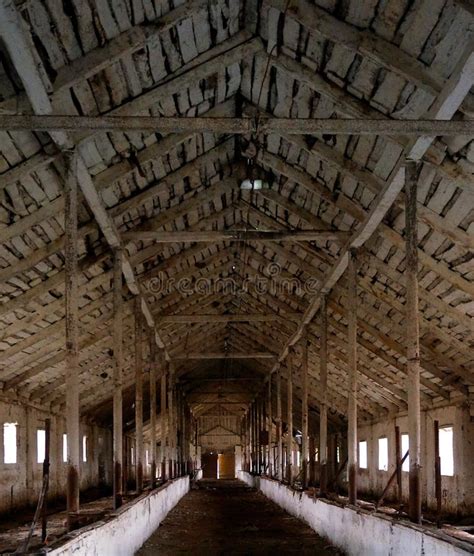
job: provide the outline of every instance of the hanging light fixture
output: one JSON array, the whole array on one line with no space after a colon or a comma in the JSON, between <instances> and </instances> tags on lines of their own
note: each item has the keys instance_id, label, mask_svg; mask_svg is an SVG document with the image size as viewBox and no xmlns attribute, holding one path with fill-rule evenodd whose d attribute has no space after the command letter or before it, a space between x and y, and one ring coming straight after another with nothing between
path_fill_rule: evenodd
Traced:
<instances>
[{"instance_id":1,"label":"hanging light fixture","mask_svg":"<svg viewBox=\"0 0 474 556\"><path fill-rule=\"evenodd\" d=\"M269 189L269 184L267 176L264 170L255 163L259 147L253 140L250 140L245 147L242 154L246 159L246 177L240 182L240 190L254 190Z\"/></svg>"}]
</instances>

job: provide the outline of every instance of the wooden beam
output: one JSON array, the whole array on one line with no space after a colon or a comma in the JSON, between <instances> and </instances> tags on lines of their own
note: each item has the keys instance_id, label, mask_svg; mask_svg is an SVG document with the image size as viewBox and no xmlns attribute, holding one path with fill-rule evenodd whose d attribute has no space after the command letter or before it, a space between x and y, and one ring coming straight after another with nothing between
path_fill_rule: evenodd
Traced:
<instances>
[{"instance_id":1,"label":"wooden beam","mask_svg":"<svg viewBox=\"0 0 474 556\"><path fill-rule=\"evenodd\" d=\"M284 475L283 464L283 447L282 424L282 410L281 387L281 369L278 369L276 376L276 395L277 399L276 412L277 427L276 431L277 451L277 459L276 463L277 473L276 475L278 480L282 480Z\"/></svg>"},{"instance_id":2,"label":"wooden beam","mask_svg":"<svg viewBox=\"0 0 474 556\"><path fill-rule=\"evenodd\" d=\"M167 474L166 468L167 454L167 432L168 426L167 411L167 363L165 363L166 367L162 369L160 389L160 419L161 427L160 425L161 455L161 479L162 481L166 480Z\"/></svg>"},{"instance_id":3,"label":"wooden beam","mask_svg":"<svg viewBox=\"0 0 474 556\"><path fill-rule=\"evenodd\" d=\"M286 479L289 484L292 484L293 474L292 466L293 446L293 351L288 358L287 365L287 425L288 429L287 436L287 450L286 473Z\"/></svg>"},{"instance_id":4,"label":"wooden beam","mask_svg":"<svg viewBox=\"0 0 474 556\"><path fill-rule=\"evenodd\" d=\"M78 256L77 239L78 207L78 186L76 178L75 169L77 158L75 152L71 152L65 157L66 167L65 194L65 298L66 348L66 404L67 456L67 522L69 531L74 528L79 507L80 471L80 447L79 396L79 377L78 312L78 277L77 260Z\"/></svg>"},{"instance_id":5,"label":"wooden beam","mask_svg":"<svg viewBox=\"0 0 474 556\"><path fill-rule=\"evenodd\" d=\"M135 409L135 447L136 469L135 477L136 481L136 492L140 494L143 489L144 444L143 433L143 347L141 311L140 302L140 298L136 296L134 313L135 323Z\"/></svg>"},{"instance_id":6,"label":"wooden beam","mask_svg":"<svg viewBox=\"0 0 474 556\"><path fill-rule=\"evenodd\" d=\"M158 325L168 324L197 323L218 323L241 322L271 322L285 320L289 320L293 321L300 317L298 313L264 314L253 313L225 314L214 314L187 314L167 315L156 319Z\"/></svg>"},{"instance_id":7,"label":"wooden beam","mask_svg":"<svg viewBox=\"0 0 474 556\"><path fill-rule=\"evenodd\" d=\"M268 387L267 410L267 418L268 440L267 454L268 474L271 478L273 475L272 453L273 449L273 440L272 405L272 376L270 375L268 382Z\"/></svg>"},{"instance_id":8,"label":"wooden beam","mask_svg":"<svg viewBox=\"0 0 474 556\"><path fill-rule=\"evenodd\" d=\"M123 378L123 351L122 324L123 320L122 279L122 251L117 249L114 253L113 280L113 356L114 360L113 375L113 490L113 499L114 509L119 508L122 504L123 489L122 480L123 450L122 396Z\"/></svg>"},{"instance_id":9,"label":"wooden beam","mask_svg":"<svg viewBox=\"0 0 474 556\"><path fill-rule=\"evenodd\" d=\"M320 388L321 392L320 415L319 455L320 469L320 496L324 497L327 496L327 481L328 477L327 460L327 440L328 436L327 423L328 411L327 372L327 302L326 295L322 295L321 299L320 320Z\"/></svg>"},{"instance_id":10,"label":"wooden beam","mask_svg":"<svg viewBox=\"0 0 474 556\"><path fill-rule=\"evenodd\" d=\"M185 355L176 355L172 356L173 361L192 360L225 359L275 359L275 354L264 352L249 352L245 353L231 352L203 352L201 353L188 353Z\"/></svg>"},{"instance_id":11,"label":"wooden beam","mask_svg":"<svg viewBox=\"0 0 474 556\"><path fill-rule=\"evenodd\" d=\"M156 484L157 464L157 426L156 422L157 406L157 379L158 357L158 351L152 329L149 329L150 363L149 391L150 401L150 416L149 420L150 424L150 469L151 489L155 488Z\"/></svg>"},{"instance_id":12,"label":"wooden beam","mask_svg":"<svg viewBox=\"0 0 474 556\"><path fill-rule=\"evenodd\" d=\"M393 135L412 136L451 136L472 134L472 120L444 120L430 119L408 120L390 120L390 126L385 120L377 119L293 118L262 118L258 122L254 119L243 117L212 118L206 117L172 117L132 116L59 116L47 114L41 115L18 115L0 114L0 130L11 131L43 131L58 133L84 131L107 132L120 131L125 132L130 131L151 132L163 134L191 132L209 132L219 134L239 134L243 135L259 133L269 134L282 132L287 134L310 135L322 134L341 135L366 135L389 136Z\"/></svg>"},{"instance_id":13,"label":"wooden beam","mask_svg":"<svg viewBox=\"0 0 474 556\"><path fill-rule=\"evenodd\" d=\"M406 218L406 312L407 372L409 449L410 455L409 484L409 515L412 522L421 523L421 423L420 400L420 357L419 334L418 297L418 266L417 247L418 243L416 202L418 174L418 167L416 163L409 161L406 166L405 196Z\"/></svg>"},{"instance_id":14,"label":"wooden beam","mask_svg":"<svg viewBox=\"0 0 474 556\"><path fill-rule=\"evenodd\" d=\"M357 363L357 265L355 252L351 250L348 269L348 302L346 319L348 323L347 336L347 346L349 368L348 381L348 447L349 503L355 505L357 501L358 448L357 435L358 376Z\"/></svg>"},{"instance_id":15,"label":"wooden beam","mask_svg":"<svg viewBox=\"0 0 474 556\"><path fill-rule=\"evenodd\" d=\"M308 443L309 440L308 435L308 398L309 380L308 357L309 340L304 335L302 345L302 355L301 374L302 394L301 398L302 408L302 435L301 454L302 458L301 462L302 468L302 477L303 489L308 487L309 446Z\"/></svg>"},{"instance_id":16,"label":"wooden beam","mask_svg":"<svg viewBox=\"0 0 474 556\"><path fill-rule=\"evenodd\" d=\"M132 231L123 233L122 236L125 241L152 241L156 243L195 242L200 242L211 243L223 241L240 242L252 241L263 242L278 241L287 242L310 241L343 241L348 239L351 233L338 231L312 230L283 231L265 230L233 230L211 231L180 231L176 232L158 231Z\"/></svg>"}]
</instances>

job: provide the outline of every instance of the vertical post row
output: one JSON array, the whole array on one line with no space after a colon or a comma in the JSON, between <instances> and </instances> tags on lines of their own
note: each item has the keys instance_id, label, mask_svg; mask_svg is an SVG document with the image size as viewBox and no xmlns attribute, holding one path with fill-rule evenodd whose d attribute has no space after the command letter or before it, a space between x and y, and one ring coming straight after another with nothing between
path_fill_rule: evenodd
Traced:
<instances>
[{"instance_id":1,"label":"vertical post row","mask_svg":"<svg viewBox=\"0 0 474 556\"><path fill-rule=\"evenodd\" d=\"M114 253L113 280L113 341L114 369L113 376L114 382L113 405L113 448L114 466L113 471L114 477L113 486L114 508L116 509L122 505L123 486L122 481L123 442L122 431L122 422L123 418L122 411L122 368L123 364L122 357L122 321L123 317L122 312L122 251L117 249Z\"/></svg>"},{"instance_id":2,"label":"vertical post row","mask_svg":"<svg viewBox=\"0 0 474 556\"><path fill-rule=\"evenodd\" d=\"M308 341L307 337L303 337L301 375L302 386L302 462L302 476L303 488L308 488L309 461L308 428L308 346Z\"/></svg>"},{"instance_id":3,"label":"vertical post row","mask_svg":"<svg viewBox=\"0 0 474 556\"><path fill-rule=\"evenodd\" d=\"M348 274L348 305L347 309L348 333L348 361L349 369L348 392L348 460L349 482L349 504L356 504L357 498L357 476L358 456L357 433L357 391L358 387L357 376L357 268L355 252L351 250L349 259Z\"/></svg>"},{"instance_id":4,"label":"vertical post row","mask_svg":"<svg viewBox=\"0 0 474 556\"><path fill-rule=\"evenodd\" d=\"M320 389L321 393L320 414L320 427L319 450L320 472L320 496L323 497L327 496L328 471L327 466L328 449L327 424L328 405L327 398L327 298L325 293L321 296L320 317Z\"/></svg>"},{"instance_id":5,"label":"vertical post row","mask_svg":"<svg viewBox=\"0 0 474 556\"><path fill-rule=\"evenodd\" d=\"M417 207L417 180L418 168L415 162L408 161L405 168L405 200L406 222L406 312L407 352L407 370L409 453L410 468L409 473L409 515L411 520L416 523L421 522L421 500L420 455L421 451L420 444L421 427L420 406L420 361L419 338L418 303L418 266Z\"/></svg>"},{"instance_id":6,"label":"vertical post row","mask_svg":"<svg viewBox=\"0 0 474 556\"><path fill-rule=\"evenodd\" d=\"M154 335L154 331L152 328L150 335L150 380L149 386L150 396L150 440L151 444L150 448L151 464L151 484L152 490L156 485L157 457L156 445L157 447L156 426L157 391L156 390L158 354L157 353L157 347Z\"/></svg>"},{"instance_id":7,"label":"vertical post row","mask_svg":"<svg viewBox=\"0 0 474 556\"><path fill-rule=\"evenodd\" d=\"M143 438L143 363L142 340L142 325L140 299L138 295L135 299L135 309L134 313L135 321L135 442L136 464L136 490L138 494L143 491L143 453L144 449Z\"/></svg>"},{"instance_id":8,"label":"vertical post row","mask_svg":"<svg viewBox=\"0 0 474 556\"><path fill-rule=\"evenodd\" d=\"M293 456L292 452L293 434L293 388L292 377L293 357L293 353L291 350L288 356L288 371L287 394L287 422L288 426L287 445L287 461L286 474L288 483L292 484L292 462Z\"/></svg>"},{"instance_id":9,"label":"vertical post row","mask_svg":"<svg viewBox=\"0 0 474 556\"><path fill-rule=\"evenodd\" d=\"M65 184L65 294L66 352L66 403L67 413L66 417L67 437L67 513L68 529L72 530L79 508L79 468L80 462L79 447L80 443L79 402L79 364L78 331L78 295L77 242L78 186L76 176L76 152L65 154L66 168L67 173Z\"/></svg>"}]
</instances>

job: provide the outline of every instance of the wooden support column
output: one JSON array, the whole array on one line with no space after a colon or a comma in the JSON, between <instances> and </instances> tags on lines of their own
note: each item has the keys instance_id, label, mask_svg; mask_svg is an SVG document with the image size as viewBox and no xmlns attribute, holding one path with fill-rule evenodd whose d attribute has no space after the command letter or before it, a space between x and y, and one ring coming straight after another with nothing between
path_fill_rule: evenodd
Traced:
<instances>
[{"instance_id":1,"label":"wooden support column","mask_svg":"<svg viewBox=\"0 0 474 556\"><path fill-rule=\"evenodd\" d=\"M169 464L168 475L169 479L173 479L175 476L174 468L175 458L175 428L174 409L175 405L174 400L174 374L173 369L170 365L170 372L168 384L168 446L169 446L168 450Z\"/></svg>"},{"instance_id":2,"label":"wooden support column","mask_svg":"<svg viewBox=\"0 0 474 556\"><path fill-rule=\"evenodd\" d=\"M123 452L123 433L122 392L122 383L123 379L122 372L123 365L122 344L122 331L123 311L122 288L122 251L117 249L114 253L113 280L113 340L114 370L113 377L114 381L113 404L113 453L114 461L113 472L114 476L113 487L114 509L119 508L122 504L123 491L122 476Z\"/></svg>"},{"instance_id":3,"label":"wooden support column","mask_svg":"<svg viewBox=\"0 0 474 556\"><path fill-rule=\"evenodd\" d=\"M286 477L289 484L292 484L292 463L293 426L293 379L292 375L293 369L293 351L290 351L288 358L287 392L287 422L288 426L287 447L287 454Z\"/></svg>"},{"instance_id":4,"label":"wooden support column","mask_svg":"<svg viewBox=\"0 0 474 556\"><path fill-rule=\"evenodd\" d=\"M78 197L78 186L76 176L76 152L65 153L66 170L65 191L65 295L66 349L66 396L67 462L67 518L69 531L73 528L79 508L80 436L79 405L79 359L78 336L78 286L77 251L78 237L77 233Z\"/></svg>"},{"instance_id":5,"label":"wooden support column","mask_svg":"<svg viewBox=\"0 0 474 556\"><path fill-rule=\"evenodd\" d=\"M161 453L161 480L165 481L166 479L167 444L167 376L167 370L165 365L161 370L160 401L160 419Z\"/></svg>"},{"instance_id":6,"label":"wooden support column","mask_svg":"<svg viewBox=\"0 0 474 556\"><path fill-rule=\"evenodd\" d=\"M276 398L277 396L276 405L277 416L276 419L276 433L277 451L277 455L275 465L275 469L277 472L277 478L281 481L283 477L283 455L282 432L282 420L281 387L281 368L278 368L276 379Z\"/></svg>"},{"instance_id":7,"label":"wooden support column","mask_svg":"<svg viewBox=\"0 0 474 556\"><path fill-rule=\"evenodd\" d=\"M357 444L357 392L358 388L357 373L357 266L355 253L352 249L349 256L348 275L348 305L347 310L348 332L348 363L349 367L348 388L348 463L349 485L349 504L356 504L357 498L358 447Z\"/></svg>"},{"instance_id":8,"label":"wooden support column","mask_svg":"<svg viewBox=\"0 0 474 556\"><path fill-rule=\"evenodd\" d=\"M157 444L156 425L157 395L156 385L157 379L157 370L158 358L157 347L154 335L154 330L150 328L150 376L149 380L150 406L150 440L151 444L150 448L151 470L151 487L155 489L156 483L157 461L157 452L156 448Z\"/></svg>"},{"instance_id":9,"label":"wooden support column","mask_svg":"<svg viewBox=\"0 0 474 556\"><path fill-rule=\"evenodd\" d=\"M272 433L273 426L272 425L272 375L270 375L268 383L268 393L267 410L268 432L268 449L267 454L268 474L271 478L273 475L273 463L272 458L273 454Z\"/></svg>"},{"instance_id":10,"label":"wooden support column","mask_svg":"<svg viewBox=\"0 0 474 556\"><path fill-rule=\"evenodd\" d=\"M405 263L406 283L406 306L407 360L408 422L410 462L409 477L409 515L412 522L421 523L421 478L420 474L421 460L421 448L420 444L421 432L420 397L420 360L419 337L418 286L418 245L417 222L417 193L418 165L414 162L408 160L405 170L405 214L406 259Z\"/></svg>"},{"instance_id":11,"label":"wooden support column","mask_svg":"<svg viewBox=\"0 0 474 556\"><path fill-rule=\"evenodd\" d=\"M141 315L141 310L140 299L137 295L135 299L135 309L134 313L135 321L135 442L136 464L136 490L138 494L143 491L143 464L144 460L143 423L143 358L142 331L143 325Z\"/></svg>"},{"instance_id":12,"label":"wooden support column","mask_svg":"<svg viewBox=\"0 0 474 556\"><path fill-rule=\"evenodd\" d=\"M395 441L396 463L396 467L397 489L397 501L401 508L402 502L402 473L401 462L402 458L401 449L401 439L400 430L399 426L395 426Z\"/></svg>"},{"instance_id":13,"label":"wooden support column","mask_svg":"<svg viewBox=\"0 0 474 556\"><path fill-rule=\"evenodd\" d=\"M308 485L312 487L315 483L315 461L316 441L314 436L310 435L308 438L309 454L309 462Z\"/></svg>"},{"instance_id":14,"label":"wooden support column","mask_svg":"<svg viewBox=\"0 0 474 556\"><path fill-rule=\"evenodd\" d=\"M320 410L320 425L319 448L320 476L320 497L327 497L328 475L327 461L328 455L327 416L328 412L327 387L327 295L323 294L321 298L320 315L320 390L321 397Z\"/></svg>"},{"instance_id":15,"label":"wooden support column","mask_svg":"<svg viewBox=\"0 0 474 556\"><path fill-rule=\"evenodd\" d=\"M302 386L302 457L301 461L302 467L302 481L304 490L308 487L309 469L308 419L308 388L309 384L308 367L308 340L306 336L303 338L302 349L301 380Z\"/></svg>"}]
</instances>

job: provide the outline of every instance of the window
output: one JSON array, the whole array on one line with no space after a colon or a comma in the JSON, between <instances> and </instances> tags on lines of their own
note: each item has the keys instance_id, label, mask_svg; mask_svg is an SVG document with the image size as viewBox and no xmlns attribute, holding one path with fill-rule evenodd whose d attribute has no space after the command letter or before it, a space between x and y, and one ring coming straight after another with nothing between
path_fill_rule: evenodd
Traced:
<instances>
[{"instance_id":1,"label":"window","mask_svg":"<svg viewBox=\"0 0 474 556\"><path fill-rule=\"evenodd\" d=\"M131 465L134 465L135 464L134 449L132 446L131 449L130 455L131 455L130 461Z\"/></svg>"},{"instance_id":2,"label":"window","mask_svg":"<svg viewBox=\"0 0 474 556\"><path fill-rule=\"evenodd\" d=\"M403 458L406 453L409 449L409 435L405 433L401 435L401 457ZM410 464L409 463L409 456L408 456L403 463L402 467L402 471L408 472Z\"/></svg>"},{"instance_id":3,"label":"window","mask_svg":"<svg viewBox=\"0 0 474 556\"><path fill-rule=\"evenodd\" d=\"M441 475L448 476L454 476L454 465L453 442L453 426L444 426L439 428L439 449L441 464Z\"/></svg>"},{"instance_id":4,"label":"window","mask_svg":"<svg viewBox=\"0 0 474 556\"><path fill-rule=\"evenodd\" d=\"M67 438L67 434L65 432L63 435L63 451L62 449L63 455L63 462L67 462L68 460Z\"/></svg>"},{"instance_id":5,"label":"window","mask_svg":"<svg viewBox=\"0 0 474 556\"><path fill-rule=\"evenodd\" d=\"M82 458L83 462L87 462L87 436L85 435L83 435L82 440Z\"/></svg>"},{"instance_id":6,"label":"window","mask_svg":"<svg viewBox=\"0 0 474 556\"><path fill-rule=\"evenodd\" d=\"M149 466L149 453L148 449L146 450L145 451L145 462L146 466Z\"/></svg>"},{"instance_id":7,"label":"window","mask_svg":"<svg viewBox=\"0 0 474 556\"><path fill-rule=\"evenodd\" d=\"M363 469L367 469L368 468L367 447L367 441L360 441L359 444L359 468Z\"/></svg>"},{"instance_id":8,"label":"window","mask_svg":"<svg viewBox=\"0 0 474 556\"><path fill-rule=\"evenodd\" d=\"M386 437L378 438L378 469L384 471L388 471L388 440Z\"/></svg>"},{"instance_id":9,"label":"window","mask_svg":"<svg viewBox=\"0 0 474 556\"><path fill-rule=\"evenodd\" d=\"M37 429L37 463L43 463L45 459L46 451L46 434L45 430L41 429Z\"/></svg>"},{"instance_id":10,"label":"window","mask_svg":"<svg viewBox=\"0 0 474 556\"><path fill-rule=\"evenodd\" d=\"M17 463L17 423L4 423L3 428L3 436L4 458L4 464L13 464Z\"/></svg>"}]
</instances>

